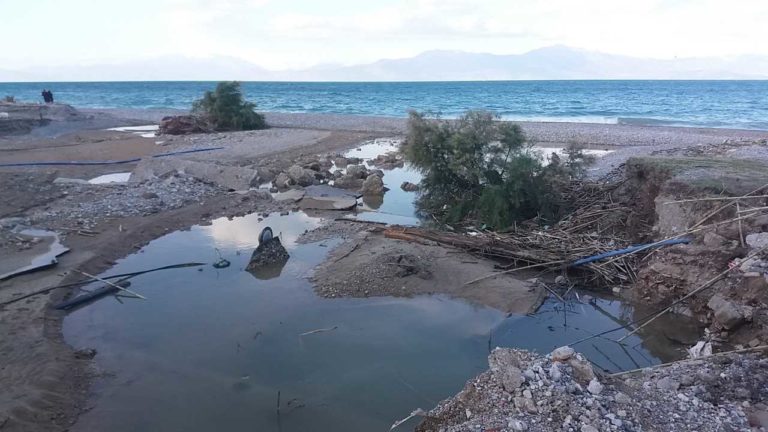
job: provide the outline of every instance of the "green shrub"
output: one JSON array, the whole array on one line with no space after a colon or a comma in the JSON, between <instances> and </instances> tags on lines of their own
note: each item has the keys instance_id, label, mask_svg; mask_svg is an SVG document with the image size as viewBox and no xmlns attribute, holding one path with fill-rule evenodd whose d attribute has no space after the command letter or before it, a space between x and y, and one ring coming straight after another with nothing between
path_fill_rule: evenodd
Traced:
<instances>
[{"instance_id":1,"label":"green shrub","mask_svg":"<svg viewBox=\"0 0 768 432\"><path fill-rule=\"evenodd\" d=\"M255 111L256 105L244 100L239 82L232 81L230 82L220 82L214 91L206 91L202 99L195 101L192 110L194 114L202 116L210 123L214 130L219 131L254 130L268 128L263 115Z\"/></svg>"},{"instance_id":2,"label":"green shrub","mask_svg":"<svg viewBox=\"0 0 768 432\"><path fill-rule=\"evenodd\" d=\"M453 122L427 118L422 114L412 111L409 116L406 152L409 160L423 175L418 205L420 209L434 215L446 223L457 223L469 218L499 229L506 228L515 222L539 216L543 221L554 221L563 215L567 206L563 194L572 179L582 176L590 159L580 149L572 148L565 152L572 157L563 162L553 154L548 165L544 164L543 156L533 148L518 125L500 121L494 114L482 111L469 111Z\"/></svg>"}]
</instances>

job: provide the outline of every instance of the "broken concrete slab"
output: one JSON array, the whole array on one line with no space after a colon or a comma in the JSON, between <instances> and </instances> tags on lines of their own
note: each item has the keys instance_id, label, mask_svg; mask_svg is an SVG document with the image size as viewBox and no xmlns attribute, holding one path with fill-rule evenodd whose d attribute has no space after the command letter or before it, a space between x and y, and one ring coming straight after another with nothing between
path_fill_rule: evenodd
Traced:
<instances>
[{"instance_id":1,"label":"broken concrete slab","mask_svg":"<svg viewBox=\"0 0 768 432\"><path fill-rule=\"evenodd\" d=\"M306 195L306 191L302 189L291 189L284 192L277 193L273 197L275 201L284 201L297 202L303 199Z\"/></svg>"},{"instance_id":2,"label":"broken concrete slab","mask_svg":"<svg viewBox=\"0 0 768 432\"><path fill-rule=\"evenodd\" d=\"M130 178L130 182L140 182L152 179L165 177L175 172L183 173L203 181L210 182L229 189L240 190L259 186L260 178L257 170L251 168L200 162L178 158L164 158L160 159L152 158L141 160L133 171Z\"/></svg>"},{"instance_id":3,"label":"broken concrete slab","mask_svg":"<svg viewBox=\"0 0 768 432\"><path fill-rule=\"evenodd\" d=\"M357 205L357 199L361 195L349 191L325 185L315 185L304 188L305 196L299 203L300 208L307 210L345 210L353 208Z\"/></svg>"},{"instance_id":4,"label":"broken concrete slab","mask_svg":"<svg viewBox=\"0 0 768 432\"><path fill-rule=\"evenodd\" d=\"M58 263L57 257L69 251L69 249L62 245L57 234L48 231L28 229L18 232L19 237L32 240L37 239L37 243L28 249L14 253L0 261L0 281L24 274L54 266Z\"/></svg>"},{"instance_id":5,"label":"broken concrete slab","mask_svg":"<svg viewBox=\"0 0 768 432\"><path fill-rule=\"evenodd\" d=\"M751 310L747 307L738 305L726 299L721 294L715 294L709 301L707 306L714 311L715 319L726 329L732 329L737 327L747 321L751 318Z\"/></svg>"}]
</instances>

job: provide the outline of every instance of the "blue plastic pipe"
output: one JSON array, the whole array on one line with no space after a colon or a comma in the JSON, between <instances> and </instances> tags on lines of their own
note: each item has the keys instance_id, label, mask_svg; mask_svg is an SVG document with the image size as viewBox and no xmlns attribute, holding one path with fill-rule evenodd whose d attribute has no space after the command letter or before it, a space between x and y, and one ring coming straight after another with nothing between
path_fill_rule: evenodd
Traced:
<instances>
[{"instance_id":1,"label":"blue plastic pipe","mask_svg":"<svg viewBox=\"0 0 768 432\"><path fill-rule=\"evenodd\" d=\"M110 161L71 161L41 162L31 162L9 163L0 164L0 167L11 167L34 166L78 166L101 165L113 165L139 162L141 158ZM202 152L222 149L225 147L212 147L210 148L197 149L189 150L185 150L154 155L151 157L157 158L192 153Z\"/></svg>"},{"instance_id":2,"label":"blue plastic pipe","mask_svg":"<svg viewBox=\"0 0 768 432\"><path fill-rule=\"evenodd\" d=\"M619 250L611 251L577 260L568 265L568 267L575 267L601 260L607 258L630 253L639 250L681 244L687 244L691 242L691 238L679 238L675 239L669 239L664 241L632 246Z\"/></svg>"}]
</instances>

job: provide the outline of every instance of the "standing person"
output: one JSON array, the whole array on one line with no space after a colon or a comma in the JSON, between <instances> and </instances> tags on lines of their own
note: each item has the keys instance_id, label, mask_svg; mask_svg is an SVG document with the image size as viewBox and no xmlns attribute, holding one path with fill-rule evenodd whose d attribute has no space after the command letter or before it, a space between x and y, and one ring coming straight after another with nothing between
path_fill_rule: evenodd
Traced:
<instances>
[{"instance_id":1,"label":"standing person","mask_svg":"<svg viewBox=\"0 0 768 432\"><path fill-rule=\"evenodd\" d=\"M49 103L54 103L54 98L53 94L49 89L48 91L48 95Z\"/></svg>"},{"instance_id":2,"label":"standing person","mask_svg":"<svg viewBox=\"0 0 768 432\"><path fill-rule=\"evenodd\" d=\"M49 103L48 93L49 92L45 89L44 88L41 94L43 98L45 103Z\"/></svg>"}]
</instances>

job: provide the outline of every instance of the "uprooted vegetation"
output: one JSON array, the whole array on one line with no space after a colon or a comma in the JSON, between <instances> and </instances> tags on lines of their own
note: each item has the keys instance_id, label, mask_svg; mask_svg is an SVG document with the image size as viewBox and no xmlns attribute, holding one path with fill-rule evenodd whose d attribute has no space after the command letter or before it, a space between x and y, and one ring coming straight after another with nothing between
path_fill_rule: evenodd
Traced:
<instances>
[{"instance_id":1,"label":"uprooted vegetation","mask_svg":"<svg viewBox=\"0 0 768 432\"><path fill-rule=\"evenodd\" d=\"M584 175L584 166L592 160L579 149L570 148L565 162L554 154L546 165L542 156L535 150L518 125L501 121L492 113L481 111L470 111L453 121L430 119L417 112L411 112L408 120L407 154L410 161L424 176L421 185L422 191L418 203L421 209L447 223L456 223L471 219L497 229L504 229L516 222L536 217L546 222L554 222L565 214L569 206L567 194L570 183Z\"/></svg>"},{"instance_id":2,"label":"uprooted vegetation","mask_svg":"<svg viewBox=\"0 0 768 432\"><path fill-rule=\"evenodd\" d=\"M255 111L257 105L244 99L240 83L236 81L229 82L220 82L213 91L206 91L202 98L194 102L192 108L192 115L165 117L161 123L160 128L160 133L174 135L193 133L239 131L267 129L265 117Z\"/></svg>"}]
</instances>

